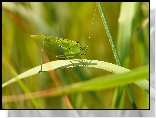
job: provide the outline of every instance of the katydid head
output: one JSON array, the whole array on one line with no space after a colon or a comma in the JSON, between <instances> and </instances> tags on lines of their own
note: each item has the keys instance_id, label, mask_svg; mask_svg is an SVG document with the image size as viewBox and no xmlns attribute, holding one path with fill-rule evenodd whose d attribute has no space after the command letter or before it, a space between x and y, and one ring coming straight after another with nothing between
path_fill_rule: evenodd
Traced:
<instances>
[{"instance_id":1,"label":"katydid head","mask_svg":"<svg viewBox=\"0 0 156 118\"><path fill-rule=\"evenodd\" d=\"M88 46L84 47L85 46L80 46L80 54L83 55L87 55L87 50Z\"/></svg>"}]
</instances>

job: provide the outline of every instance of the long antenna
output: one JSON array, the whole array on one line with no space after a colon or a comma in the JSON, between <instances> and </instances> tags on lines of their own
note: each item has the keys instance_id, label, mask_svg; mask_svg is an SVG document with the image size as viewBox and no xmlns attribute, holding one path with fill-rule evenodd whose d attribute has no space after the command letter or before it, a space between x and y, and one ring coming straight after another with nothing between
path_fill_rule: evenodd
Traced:
<instances>
[{"instance_id":1,"label":"long antenna","mask_svg":"<svg viewBox=\"0 0 156 118\"><path fill-rule=\"evenodd\" d=\"M95 18L96 8L95 6L94 15L92 21L91 27L90 31L89 38L90 39L91 32L94 20Z\"/></svg>"},{"instance_id":2,"label":"long antenna","mask_svg":"<svg viewBox=\"0 0 156 118\"><path fill-rule=\"evenodd\" d=\"M92 31L93 25L93 23L95 19L96 9L96 5L95 7L94 13L93 17L90 29L89 37L88 37L90 41ZM89 40L88 43L89 45ZM87 47L88 49L88 46Z\"/></svg>"}]
</instances>

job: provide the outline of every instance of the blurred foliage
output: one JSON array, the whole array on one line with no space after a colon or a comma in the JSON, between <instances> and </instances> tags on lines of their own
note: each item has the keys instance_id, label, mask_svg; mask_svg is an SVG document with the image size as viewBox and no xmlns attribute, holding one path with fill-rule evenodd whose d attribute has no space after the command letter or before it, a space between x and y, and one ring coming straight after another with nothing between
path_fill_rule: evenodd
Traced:
<instances>
[{"instance_id":1,"label":"blurred foliage","mask_svg":"<svg viewBox=\"0 0 156 118\"><path fill-rule=\"evenodd\" d=\"M57 46L46 43L44 43L44 48L42 42L32 39L29 35L37 34L55 36L61 38L65 38L77 41L84 45L88 46L88 52L87 56L82 56L82 58L88 58L94 60L105 60L103 61L116 64L103 24L98 10L95 3L89 2L73 2L69 3L51 2L40 3L34 2L27 3L23 2L14 2L10 3L4 2L2 4L2 83L3 83L23 72L40 64L41 58L46 62L54 60L57 60L56 55L64 54L64 50ZM123 7L123 3L113 2L115 3L105 2L101 3L114 40L120 55L123 66L130 69L148 64L149 62L149 14L149 3L137 3L139 4L129 8ZM46 90L57 87L90 79L103 75L113 74L99 69L82 67L77 67L72 69L61 69L50 72L39 74L22 80L17 83L12 84L2 90L2 95L5 96L16 95L34 92ZM112 102L114 92L114 88L105 90L77 93L55 97L39 97L35 99L10 103L3 103L2 105L3 109L42 108L40 109L63 108L100 108L109 109ZM132 92L138 108L148 109L149 105L149 101L148 94L132 83L131 87ZM123 23L121 28L119 20L120 14L126 11L124 15L128 16L135 7L134 16L130 21L128 17ZM124 108L131 108L127 95L124 95ZM129 38L121 38L121 34L127 35L127 30L130 30ZM127 44L126 40L130 41ZM130 26L126 29L127 25ZM44 49L42 54L42 48Z\"/></svg>"}]
</instances>

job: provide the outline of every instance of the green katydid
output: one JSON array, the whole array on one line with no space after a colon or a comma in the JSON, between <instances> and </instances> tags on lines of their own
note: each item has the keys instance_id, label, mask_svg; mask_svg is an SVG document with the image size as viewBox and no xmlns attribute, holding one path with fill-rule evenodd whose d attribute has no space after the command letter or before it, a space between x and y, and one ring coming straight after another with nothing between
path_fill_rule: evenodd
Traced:
<instances>
[{"instance_id":1,"label":"green katydid","mask_svg":"<svg viewBox=\"0 0 156 118\"><path fill-rule=\"evenodd\" d=\"M85 55L87 54L87 50L88 46L84 46L78 42L76 41L69 40L67 39L54 37L52 36L36 35L31 35L31 36L33 39L37 39L43 41L49 42L49 43L57 45L64 49L66 52L65 51L64 55L60 55L56 57L64 58L64 57L68 59L70 58L68 57L73 57L81 55ZM38 72L42 72L42 64L41 66L41 70ZM74 64L70 61L73 65L74 67ZM68 56L69 55L71 56Z\"/></svg>"},{"instance_id":2,"label":"green katydid","mask_svg":"<svg viewBox=\"0 0 156 118\"><path fill-rule=\"evenodd\" d=\"M78 42L76 41L66 39L62 38L55 37L51 36L37 35L32 35L30 36L34 39L37 39L43 41L49 42L49 43L57 45L64 49L65 51L64 55L59 55L55 57L64 58L70 59L68 58L70 57L74 57L82 55L86 55L87 54L87 50L88 46L84 46ZM93 20L92 24L93 25L95 15L96 9L95 7L94 15L92 20ZM42 70L42 64L41 66L41 70L39 72L43 71ZM87 65L83 62L83 60L81 59L85 66ZM74 64L70 61L73 65L74 68ZM91 30L90 33L91 35ZM91 27L92 30L92 26ZM89 38L90 40L90 37Z\"/></svg>"}]
</instances>

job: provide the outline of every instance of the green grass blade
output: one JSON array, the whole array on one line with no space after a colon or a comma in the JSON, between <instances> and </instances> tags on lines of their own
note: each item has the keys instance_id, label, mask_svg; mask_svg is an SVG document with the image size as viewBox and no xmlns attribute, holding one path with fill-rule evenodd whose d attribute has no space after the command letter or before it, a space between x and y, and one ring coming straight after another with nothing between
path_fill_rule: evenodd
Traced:
<instances>
[{"instance_id":1,"label":"green grass blade","mask_svg":"<svg viewBox=\"0 0 156 118\"><path fill-rule=\"evenodd\" d=\"M100 2L97 2L97 6L98 8L103 22L107 35L112 48L112 50L114 54L114 56L118 65L121 66L120 58L119 57L115 44L112 36L107 22L106 18L104 14L104 11L103 10Z\"/></svg>"},{"instance_id":2,"label":"green grass blade","mask_svg":"<svg viewBox=\"0 0 156 118\"><path fill-rule=\"evenodd\" d=\"M86 65L86 67L92 67L101 69L118 74L123 73L130 72L130 70L123 67L118 66L114 64L102 61L94 60L89 60L83 59L83 61ZM54 69L63 68L61 69L66 68L73 67L73 66L70 61L72 61L72 64L73 62L75 66L84 66L80 59L75 59L71 60L59 60L50 62L42 65L42 70L45 71L56 70ZM20 74L14 78L13 78L10 80L2 84L2 88L20 79L21 79L37 74L39 74L39 69L40 71L41 66L36 66L38 67L35 67L21 74ZM149 91L148 81L144 80L141 82L137 82L138 87L139 86L147 92L149 92L148 89ZM147 65L146 67L148 67Z\"/></svg>"},{"instance_id":3,"label":"green grass blade","mask_svg":"<svg viewBox=\"0 0 156 118\"><path fill-rule=\"evenodd\" d=\"M115 59L118 65L121 66L122 66L121 63L117 50L113 39L108 25L106 18L104 14L104 11L103 10L100 2L97 2L97 6L99 10L101 17L102 20L105 28L106 30L107 35L112 48L112 50L114 54ZM136 109L136 106L132 95L130 90L129 85L125 85L125 87L126 89L130 100L133 108ZM117 87L116 89L118 89Z\"/></svg>"},{"instance_id":4,"label":"green grass blade","mask_svg":"<svg viewBox=\"0 0 156 118\"><path fill-rule=\"evenodd\" d=\"M78 92L91 91L95 91L99 90L106 89L110 88L124 85L128 83L130 84L131 83L143 80L149 76L149 72L148 65L145 66L141 67L140 67L128 72L117 74L110 75L104 76L99 77L91 79L86 81L75 83L68 85L52 89L48 90L48 96L58 96L66 93L67 94ZM20 95L19 94L18 98L23 100L35 98L36 97L32 97L37 95L34 94L36 94L41 95L39 96L37 97L45 97L43 93L43 95L38 94L36 91L35 93L31 93L32 96L30 97L28 95L30 94ZM14 100L14 97L10 96L9 97L13 99L12 100L6 99L10 101ZM3 102L9 102L4 100ZM18 101L17 97L16 98ZM5 98L4 96L3 98Z\"/></svg>"}]
</instances>

